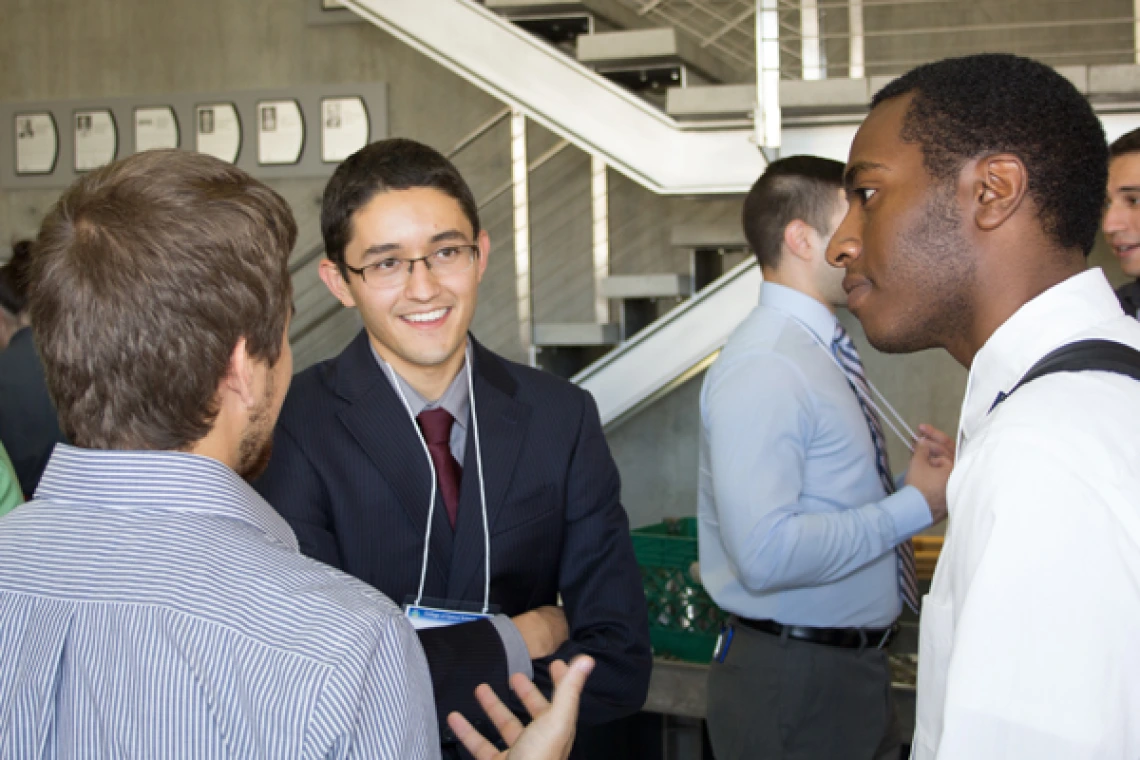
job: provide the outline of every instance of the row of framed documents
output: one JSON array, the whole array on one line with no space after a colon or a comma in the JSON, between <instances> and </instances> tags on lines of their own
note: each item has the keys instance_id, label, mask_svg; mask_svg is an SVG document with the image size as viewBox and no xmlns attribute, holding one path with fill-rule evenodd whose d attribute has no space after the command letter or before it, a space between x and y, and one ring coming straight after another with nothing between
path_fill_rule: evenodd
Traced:
<instances>
[{"instance_id":1,"label":"row of framed documents","mask_svg":"<svg viewBox=\"0 0 1140 760\"><path fill-rule=\"evenodd\" d=\"M336 92L307 92L303 98L291 93L243 93L213 98L171 95L171 102L162 104L161 99L101 106L66 104L4 104L11 130L10 164L0 175L5 185L20 187L23 182L61 175L65 181L130 153L169 148L194 150L243 167L256 175L305 176L328 174L335 165L368 143L387 136L386 87L371 83L358 89L338 87Z\"/></svg>"}]
</instances>

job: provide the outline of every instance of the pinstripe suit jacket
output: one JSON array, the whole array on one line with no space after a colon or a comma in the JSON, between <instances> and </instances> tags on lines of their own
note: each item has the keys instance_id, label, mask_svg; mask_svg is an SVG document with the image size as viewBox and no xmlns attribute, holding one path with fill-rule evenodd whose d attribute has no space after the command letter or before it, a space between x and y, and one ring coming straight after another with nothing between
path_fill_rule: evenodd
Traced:
<instances>
[{"instance_id":1,"label":"pinstripe suit jacket","mask_svg":"<svg viewBox=\"0 0 1140 760\"><path fill-rule=\"evenodd\" d=\"M596 407L587 393L557 377L504 360L473 341L474 389L484 467L491 549L490 602L511 616L563 599L571 638L555 655L562 660L586 652L598 661L581 703L582 724L604 723L639 710L645 700L651 666L646 607L620 495L619 477L603 435ZM413 424L371 351L364 331L340 355L295 376L276 429L273 459L256 487L293 527L303 552L364 580L401 604L417 591L430 496L430 472ZM432 675L443 736L447 712L457 709L473 720L483 715L471 693L483 681L509 700L505 652L491 623L481 621L451 628L420 632ZM483 595L484 543L473 431L469 424L457 525L452 530L441 501L436 504L424 596L481 603ZM535 662L535 683L550 694L549 659Z\"/></svg>"}]
</instances>

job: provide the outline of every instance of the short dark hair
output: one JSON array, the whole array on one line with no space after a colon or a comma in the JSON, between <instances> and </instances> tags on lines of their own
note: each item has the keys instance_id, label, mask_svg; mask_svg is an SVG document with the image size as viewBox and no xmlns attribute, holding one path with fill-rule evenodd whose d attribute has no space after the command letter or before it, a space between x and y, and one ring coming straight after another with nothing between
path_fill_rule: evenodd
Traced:
<instances>
[{"instance_id":1,"label":"short dark hair","mask_svg":"<svg viewBox=\"0 0 1140 760\"><path fill-rule=\"evenodd\" d=\"M901 138L921 145L927 170L938 182L952 182L966 161L993 153L1012 153L1026 165L1029 181L1028 193L1036 204L1044 231L1065 249L1080 248L1086 256L1092 249L1098 232L1107 176L1108 151L1103 129L1090 104L1069 80L1041 62L1008 54L984 54L939 61L919 67L888 84L873 97L872 109L885 101L912 93L914 97L905 117Z\"/></svg>"},{"instance_id":2,"label":"short dark hair","mask_svg":"<svg viewBox=\"0 0 1140 760\"><path fill-rule=\"evenodd\" d=\"M228 371L232 350L243 336L252 357L276 365L293 300L288 261L298 231L288 204L274 191L230 164L202 154L171 150L144 152L113 163L80 178L63 195L43 220L32 258L29 298L34 336L44 364L47 383L66 437L77 445L97 449L185 450L208 434L218 413L217 388Z\"/></svg>"},{"instance_id":3,"label":"short dark hair","mask_svg":"<svg viewBox=\"0 0 1140 760\"><path fill-rule=\"evenodd\" d=\"M829 227L838 202L837 190L843 186L844 163L816 156L802 155L783 158L772 162L750 190L744 202L742 218L745 236L760 265L764 267L774 268L779 265L785 228L798 218L824 236L830 232Z\"/></svg>"},{"instance_id":4,"label":"short dark hair","mask_svg":"<svg viewBox=\"0 0 1140 760\"><path fill-rule=\"evenodd\" d=\"M13 316L20 316L27 307L27 273L31 258L32 240L19 240L12 245L12 255L8 263L0 268L0 307Z\"/></svg>"},{"instance_id":5,"label":"short dark hair","mask_svg":"<svg viewBox=\"0 0 1140 760\"><path fill-rule=\"evenodd\" d=\"M403 190L415 188L434 188L455 199L470 222L474 236L480 232L478 209L471 190L454 165L435 149L409 139L393 138L366 145L338 166L324 191L321 216L321 227L327 257L345 274L345 250L352 237L353 216L377 194L391 190Z\"/></svg>"},{"instance_id":6,"label":"short dark hair","mask_svg":"<svg viewBox=\"0 0 1140 760\"><path fill-rule=\"evenodd\" d=\"M1140 128L1137 128L1120 137L1112 143L1109 148L1110 158L1116 158L1127 154L1136 153L1140 153Z\"/></svg>"}]
</instances>

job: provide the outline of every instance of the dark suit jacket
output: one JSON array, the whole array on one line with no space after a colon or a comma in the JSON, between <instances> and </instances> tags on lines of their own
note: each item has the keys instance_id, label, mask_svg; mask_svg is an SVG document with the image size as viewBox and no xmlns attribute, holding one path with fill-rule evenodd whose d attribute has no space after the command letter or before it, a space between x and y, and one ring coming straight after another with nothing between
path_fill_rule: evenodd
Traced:
<instances>
[{"instance_id":1,"label":"dark suit jacket","mask_svg":"<svg viewBox=\"0 0 1140 760\"><path fill-rule=\"evenodd\" d=\"M491 547L490 602L510 617L562 599L570 628L570 640L555 655L567 661L577 653L588 653L598 661L582 698L580 722L587 725L613 720L639 710L645 701L651 665L646 606L620 494L619 477L602 431L595 403L586 392L552 375L504 360L473 341L473 379L483 461ZM256 487L293 527L303 552L371 584L400 605L416 592L420 575L431 475L414 425L372 353L364 331L340 355L295 376L277 426L271 463ZM471 692L484 681L521 711L507 687L507 665L501 641L490 622L478 622L420 633L431 671L443 737L447 712L458 709L472 720L483 716ZM440 499L435 508L425 597L482 603L484 582L484 544L473 426L469 424L456 529L452 530ZM549 660L534 661L536 683L550 695Z\"/></svg>"},{"instance_id":2,"label":"dark suit jacket","mask_svg":"<svg viewBox=\"0 0 1140 760\"><path fill-rule=\"evenodd\" d=\"M1140 318L1140 280L1136 280L1125 284L1116 290L1116 294L1125 313L1133 317Z\"/></svg>"},{"instance_id":3,"label":"dark suit jacket","mask_svg":"<svg viewBox=\"0 0 1140 760\"><path fill-rule=\"evenodd\" d=\"M25 328L14 334L8 346L0 355L0 439L8 453L24 493L28 498L32 497L56 443L64 441L55 409L48 393L43 367L35 347L31 329Z\"/></svg>"}]
</instances>

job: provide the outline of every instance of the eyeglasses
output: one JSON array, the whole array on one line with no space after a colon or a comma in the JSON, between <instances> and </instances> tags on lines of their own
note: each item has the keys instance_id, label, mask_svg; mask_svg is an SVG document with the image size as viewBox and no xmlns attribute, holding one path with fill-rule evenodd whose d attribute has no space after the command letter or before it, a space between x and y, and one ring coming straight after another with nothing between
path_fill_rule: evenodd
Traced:
<instances>
[{"instance_id":1,"label":"eyeglasses","mask_svg":"<svg viewBox=\"0 0 1140 760\"><path fill-rule=\"evenodd\" d=\"M415 258L405 258L391 257L357 268L345 264L345 269L359 276L367 287L378 289L402 287L408 281L417 262L422 262L427 270L434 273L438 277L446 277L460 274L469 270L480 254L479 246L472 244L465 244L443 247L426 256Z\"/></svg>"}]
</instances>

